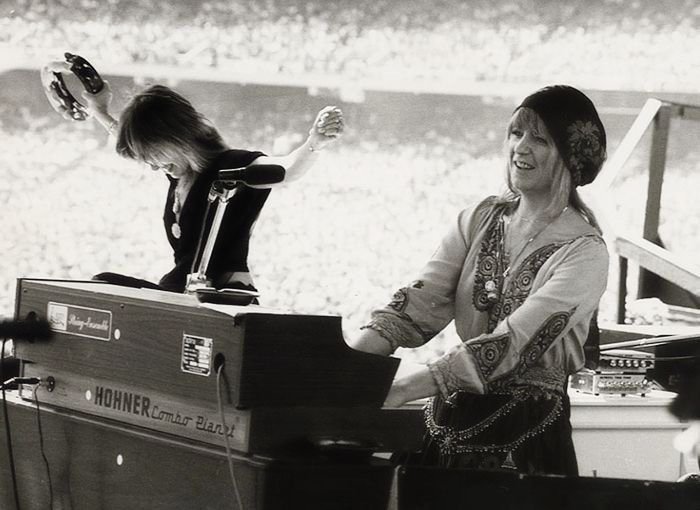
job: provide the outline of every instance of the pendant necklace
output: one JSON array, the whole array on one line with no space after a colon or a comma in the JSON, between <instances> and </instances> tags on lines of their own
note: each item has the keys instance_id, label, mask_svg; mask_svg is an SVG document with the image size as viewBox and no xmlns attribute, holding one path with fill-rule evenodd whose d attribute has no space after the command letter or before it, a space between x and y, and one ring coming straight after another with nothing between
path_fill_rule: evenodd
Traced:
<instances>
[{"instance_id":1,"label":"pendant necklace","mask_svg":"<svg viewBox=\"0 0 700 510\"><path fill-rule=\"evenodd\" d=\"M516 261L530 244L568 209L567 205L562 211L531 236L527 240L514 257L509 257L509 263L501 273L499 280L502 288L505 280L510 272L512 262ZM497 257L498 271L504 266L505 243L505 222L504 217L502 214L499 220L501 229L497 252ZM494 278L487 280L484 285L484 288L487 292L487 298L489 302L496 303L499 298L499 290L495 275Z\"/></svg>"},{"instance_id":2,"label":"pendant necklace","mask_svg":"<svg viewBox=\"0 0 700 510\"><path fill-rule=\"evenodd\" d=\"M175 216L175 222L171 226L171 230L172 234L176 239L180 239L182 232L179 223L180 214L182 207L181 193L179 189L179 183L175 189L173 195L174 195L173 200L172 211Z\"/></svg>"}]
</instances>

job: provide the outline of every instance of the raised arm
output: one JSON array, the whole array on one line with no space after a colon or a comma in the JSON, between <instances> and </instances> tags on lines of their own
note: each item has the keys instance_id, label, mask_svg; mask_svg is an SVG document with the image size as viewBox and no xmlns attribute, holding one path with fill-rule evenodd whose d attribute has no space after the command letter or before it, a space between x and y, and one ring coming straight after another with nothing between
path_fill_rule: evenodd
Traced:
<instances>
[{"instance_id":1,"label":"raised arm","mask_svg":"<svg viewBox=\"0 0 700 510\"><path fill-rule=\"evenodd\" d=\"M113 117L109 111L110 104L113 98L113 94L109 84L106 80L103 80L104 86L102 90L96 94L92 94L86 91L82 92L82 97L85 101L88 111L105 129L111 135L115 135L118 126L118 122L117 118Z\"/></svg>"},{"instance_id":2,"label":"raised arm","mask_svg":"<svg viewBox=\"0 0 700 510\"><path fill-rule=\"evenodd\" d=\"M336 106L327 106L320 111L311 127L307 138L303 144L285 156L261 156L254 161L252 165L261 164L275 164L280 165L286 169L285 179L281 184L295 181L302 177L315 163L321 150L341 136L344 128L344 121L342 111ZM268 185L272 187L277 185Z\"/></svg>"}]
</instances>

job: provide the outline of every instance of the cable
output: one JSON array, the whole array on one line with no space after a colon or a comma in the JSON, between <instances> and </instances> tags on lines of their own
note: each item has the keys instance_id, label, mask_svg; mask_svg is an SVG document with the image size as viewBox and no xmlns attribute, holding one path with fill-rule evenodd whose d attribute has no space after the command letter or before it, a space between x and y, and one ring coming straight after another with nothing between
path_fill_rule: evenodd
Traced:
<instances>
[{"instance_id":1,"label":"cable","mask_svg":"<svg viewBox=\"0 0 700 510\"><path fill-rule=\"evenodd\" d=\"M41 383L41 379L36 377L13 377L2 383L0 388L5 389L18 389L19 384L36 385Z\"/></svg>"},{"instance_id":2,"label":"cable","mask_svg":"<svg viewBox=\"0 0 700 510\"><path fill-rule=\"evenodd\" d=\"M244 509L239 489L235 475L228 434L228 429L225 422L225 414L222 399L221 382L224 364L222 362L217 369L217 399L225 441L225 445L229 471L230 476L234 492L238 506L238 509L242 510Z\"/></svg>"},{"instance_id":3,"label":"cable","mask_svg":"<svg viewBox=\"0 0 700 510\"><path fill-rule=\"evenodd\" d=\"M20 510L19 496L12 444L10 423L9 418L5 387L4 383L0 389L2 396L4 420L7 440L8 460L10 467L16 510ZM3 337L0 349L0 375L2 375L5 357L5 347L7 339Z\"/></svg>"},{"instance_id":4,"label":"cable","mask_svg":"<svg viewBox=\"0 0 700 510\"><path fill-rule=\"evenodd\" d=\"M53 508L54 496L51 476L49 463L45 453L44 442L41 420L40 403L37 395L37 391L40 385L36 384L33 389L33 397L35 402L37 415L37 425L39 436L39 441L40 451L46 468L49 490L49 508Z\"/></svg>"}]
</instances>

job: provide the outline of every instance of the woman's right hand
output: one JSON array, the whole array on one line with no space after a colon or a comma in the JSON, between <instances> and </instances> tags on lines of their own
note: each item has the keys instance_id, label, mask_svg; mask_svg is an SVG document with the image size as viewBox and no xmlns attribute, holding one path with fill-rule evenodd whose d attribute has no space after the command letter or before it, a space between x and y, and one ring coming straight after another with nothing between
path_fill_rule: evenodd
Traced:
<instances>
[{"instance_id":1,"label":"woman's right hand","mask_svg":"<svg viewBox=\"0 0 700 510\"><path fill-rule=\"evenodd\" d=\"M320 150L328 144L337 139L341 136L344 129L344 120L342 110L335 106L326 106L318 113L312 126L309 131L309 144L316 150Z\"/></svg>"}]
</instances>

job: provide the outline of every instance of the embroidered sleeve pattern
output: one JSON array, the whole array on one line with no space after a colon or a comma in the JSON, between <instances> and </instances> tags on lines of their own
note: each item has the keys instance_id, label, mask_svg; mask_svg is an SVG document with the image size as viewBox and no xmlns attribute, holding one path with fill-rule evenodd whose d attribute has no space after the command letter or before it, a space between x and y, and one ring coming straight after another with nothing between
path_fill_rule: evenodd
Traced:
<instances>
[{"instance_id":1,"label":"embroidered sleeve pattern","mask_svg":"<svg viewBox=\"0 0 700 510\"><path fill-rule=\"evenodd\" d=\"M556 313L550 316L539 329L532 340L528 343L520 357L520 365L519 369L521 372L533 366L541 357L543 353L547 350L557 337L563 333L571 317L575 313L575 308L567 312L562 312Z\"/></svg>"},{"instance_id":2,"label":"embroidered sleeve pattern","mask_svg":"<svg viewBox=\"0 0 700 510\"><path fill-rule=\"evenodd\" d=\"M427 365L438 387L439 391L445 398L458 388L462 387L463 383L457 372L452 370L449 363L439 360L436 362Z\"/></svg>"},{"instance_id":3,"label":"embroidered sleeve pattern","mask_svg":"<svg viewBox=\"0 0 700 510\"><path fill-rule=\"evenodd\" d=\"M405 309L408 302L408 288L404 287L395 292L390 302L387 306L392 309L399 313L403 313ZM423 285L421 281L417 283L417 288L422 288Z\"/></svg>"},{"instance_id":4,"label":"embroidered sleeve pattern","mask_svg":"<svg viewBox=\"0 0 700 510\"><path fill-rule=\"evenodd\" d=\"M429 331L424 331L406 314L387 311L377 311L372 314L372 320L360 329L371 329L375 331L390 344L393 352L399 347L414 348L422 345L433 337L437 333Z\"/></svg>"},{"instance_id":5,"label":"embroidered sleeve pattern","mask_svg":"<svg viewBox=\"0 0 700 510\"><path fill-rule=\"evenodd\" d=\"M490 337L465 344L467 349L470 351L475 360L480 373L480 378L484 381L488 380L495 369L501 362L507 351L509 340L508 334L503 334L495 337Z\"/></svg>"},{"instance_id":6,"label":"embroidered sleeve pattern","mask_svg":"<svg viewBox=\"0 0 700 510\"><path fill-rule=\"evenodd\" d=\"M405 287L396 291L385 309L379 310L372 313L372 320L360 329L371 329L377 331L381 337L388 341L393 351L400 347L413 348L418 347L428 341L438 333L436 331L426 330L417 325L406 311L409 304L409 287ZM411 284L410 288L417 289L422 289L425 285L420 279Z\"/></svg>"},{"instance_id":7,"label":"embroidered sleeve pattern","mask_svg":"<svg viewBox=\"0 0 700 510\"><path fill-rule=\"evenodd\" d=\"M482 394L485 390L485 382L481 375L480 368L477 361L468 350L466 344L461 344L454 347L441 357L427 365L443 397L448 398L453 392L461 390Z\"/></svg>"},{"instance_id":8,"label":"embroidered sleeve pattern","mask_svg":"<svg viewBox=\"0 0 700 510\"><path fill-rule=\"evenodd\" d=\"M533 384L537 386L559 388L563 387L564 380L566 375L562 370L532 371L546 350L551 346L554 341L564 333L576 310L575 308L565 312L553 313L540 327L521 352L518 362L513 368L488 383L487 388L490 392L502 390L509 386L524 383Z\"/></svg>"}]
</instances>

